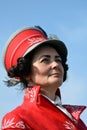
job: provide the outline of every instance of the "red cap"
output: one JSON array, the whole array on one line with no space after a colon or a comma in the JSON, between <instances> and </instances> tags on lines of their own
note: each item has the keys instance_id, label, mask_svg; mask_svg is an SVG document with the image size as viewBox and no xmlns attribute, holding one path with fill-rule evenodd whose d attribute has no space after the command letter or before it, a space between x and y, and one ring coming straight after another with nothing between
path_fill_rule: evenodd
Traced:
<instances>
[{"instance_id":1,"label":"red cap","mask_svg":"<svg viewBox=\"0 0 87 130\"><path fill-rule=\"evenodd\" d=\"M3 61L4 59L4 65L6 69L7 70L11 69L9 68L16 65L17 64L17 60L19 57L23 57L24 56L34 49L38 46L44 43L48 43L56 45L60 50L61 48L62 53L64 53L65 58L67 55L67 50L65 44L57 39L58 40L54 39L51 39L47 38L41 30L35 27L27 27L29 28L25 28L18 31L9 38L7 42L7 46L5 47L4 56Z\"/></svg>"}]
</instances>

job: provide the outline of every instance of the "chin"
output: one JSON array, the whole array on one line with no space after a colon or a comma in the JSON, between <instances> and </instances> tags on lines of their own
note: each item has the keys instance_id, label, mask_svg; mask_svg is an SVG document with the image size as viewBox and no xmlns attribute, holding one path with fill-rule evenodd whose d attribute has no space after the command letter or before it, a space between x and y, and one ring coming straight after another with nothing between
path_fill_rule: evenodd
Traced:
<instances>
[{"instance_id":1,"label":"chin","mask_svg":"<svg viewBox=\"0 0 87 130\"><path fill-rule=\"evenodd\" d=\"M61 86L63 82L64 81L58 80L60 81L56 80L58 81L54 82L54 85Z\"/></svg>"},{"instance_id":2,"label":"chin","mask_svg":"<svg viewBox=\"0 0 87 130\"><path fill-rule=\"evenodd\" d=\"M56 80L58 81L54 81L50 83L54 85L53 86L61 87L60 86L62 85L63 81L60 81Z\"/></svg>"}]
</instances>

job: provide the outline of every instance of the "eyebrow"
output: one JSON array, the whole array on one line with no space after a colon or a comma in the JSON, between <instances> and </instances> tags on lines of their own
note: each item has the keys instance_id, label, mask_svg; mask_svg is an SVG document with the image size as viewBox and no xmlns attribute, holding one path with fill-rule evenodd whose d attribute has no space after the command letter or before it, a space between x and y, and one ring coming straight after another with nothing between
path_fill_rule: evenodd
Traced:
<instances>
[{"instance_id":1,"label":"eyebrow","mask_svg":"<svg viewBox=\"0 0 87 130\"><path fill-rule=\"evenodd\" d=\"M50 58L52 56L48 55L43 55L39 58L45 57ZM56 55L55 58L62 58L58 55Z\"/></svg>"}]
</instances>

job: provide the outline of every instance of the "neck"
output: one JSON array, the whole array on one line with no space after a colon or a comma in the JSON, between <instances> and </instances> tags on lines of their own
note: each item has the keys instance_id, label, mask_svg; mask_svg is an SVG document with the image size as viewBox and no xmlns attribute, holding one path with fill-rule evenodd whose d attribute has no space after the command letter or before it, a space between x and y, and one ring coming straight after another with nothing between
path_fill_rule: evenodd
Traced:
<instances>
[{"instance_id":1,"label":"neck","mask_svg":"<svg viewBox=\"0 0 87 130\"><path fill-rule=\"evenodd\" d=\"M49 98L54 101L55 99L55 94L57 89L55 90L48 90L41 88L41 91L40 92L45 95Z\"/></svg>"}]
</instances>

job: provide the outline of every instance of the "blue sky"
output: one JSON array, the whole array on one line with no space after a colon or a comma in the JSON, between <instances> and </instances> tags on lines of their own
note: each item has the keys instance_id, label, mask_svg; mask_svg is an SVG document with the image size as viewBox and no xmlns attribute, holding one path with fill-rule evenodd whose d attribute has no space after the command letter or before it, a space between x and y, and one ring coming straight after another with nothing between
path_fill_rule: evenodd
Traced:
<instances>
[{"instance_id":1,"label":"blue sky","mask_svg":"<svg viewBox=\"0 0 87 130\"><path fill-rule=\"evenodd\" d=\"M59 38L60 39L65 42L68 49L68 60L69 68L67 81L61 86L62 100L62 102L66 104L85 105L87 106L87 69L86 71L87 63L87 57L86 59L87 53L87 0L35 0L13 0L15 1L10 0L6 1L7 0L0 0L0 54L0 76L1 74L0 81L0 123L4 114L11 110L22 103L23 97L23 91L18 90L19 86L11 88L7 88L5 84L3 82L7 77L6 72L3 66L2 61L2 57L3 49L7 40L12 33L21 28L28 26L39 25L45 29L48 34L56 34ZM87 124L87 110L85 110L81 117L86 124Z\"/></svg>"}]
</instances>

